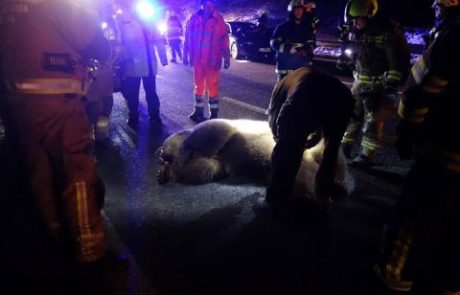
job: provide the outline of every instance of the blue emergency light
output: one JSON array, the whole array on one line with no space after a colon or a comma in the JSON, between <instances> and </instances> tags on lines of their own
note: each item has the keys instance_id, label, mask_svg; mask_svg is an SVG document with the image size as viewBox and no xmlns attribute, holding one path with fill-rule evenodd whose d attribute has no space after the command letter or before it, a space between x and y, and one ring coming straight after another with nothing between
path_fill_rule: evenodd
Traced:
<instances>
[{"instance_id":1,"label":"blue emergency light","mask_svg":"<svg viewBox=\"0 0 460 295\"><path fill-rule=\"evenodd\" d=\"M154 5L155 4L150 1L146 0L139 0L135 5L135 9L137 14L139 18L140 19L144 21L149 22L155 21L158 16L159 12L158 6Z\"/></svg>"}]
</instances>

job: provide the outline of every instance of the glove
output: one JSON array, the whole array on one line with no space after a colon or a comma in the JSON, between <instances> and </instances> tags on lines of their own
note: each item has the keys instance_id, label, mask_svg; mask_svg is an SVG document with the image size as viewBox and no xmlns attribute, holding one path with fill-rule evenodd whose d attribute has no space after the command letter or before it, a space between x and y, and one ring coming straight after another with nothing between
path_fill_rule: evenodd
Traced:
<instances>
[{"instance_id":1,"label":"glove","mask_svg":"<svg viewBox=\"0 0 460 295\"><path fill-rule=\"evenodd\" d=\"M409 122L405 120L401 120L396 128L396 132L397 138L396 137L395 147L397 151L400 158L406 160L413 158L415 149L414 145L417 132L416 124Z\"/></svg>"},{"instance_id":2,"label":"glove","mask_svg":"<svg viewBox=\"0 0 460 295\"><path fill-rule=\"evenodd\" d=\"M225 59L224 60L224 69L228 69L230 66L230 60L231 59L227 58Z\"/></svg>"}]
</instances>

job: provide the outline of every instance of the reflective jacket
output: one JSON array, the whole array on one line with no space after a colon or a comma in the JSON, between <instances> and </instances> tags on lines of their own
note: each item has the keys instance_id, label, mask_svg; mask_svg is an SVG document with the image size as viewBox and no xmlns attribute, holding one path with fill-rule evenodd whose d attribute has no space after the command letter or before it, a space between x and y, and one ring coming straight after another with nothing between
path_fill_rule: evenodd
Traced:
<instances>
[{"instance_id":1,"label":"reflective jacket","mask_svg":"<svg viewBox=\"0 0 460 295\"><path fill-rule=\"evenodd\" d=\"M410 57L407 42L401 29L397 23L391 21L385 22L381 22L369 20L368 26L361 30L351 30L348 34L348 46L352 51L352 59L357 73L364 77L384 77L391 86L397 86L404 78L410 66Z\"/></svg>"},{"instance_id":2,"label":"reflective jacket","mask_svg":"<svg viewBox=\"0 0 460 295\"><path fill-rule=\"evenodd\" d=\"M184 43L184 56L188 57L191 65L198 63L209 69L216 70L220 70L222 67L222 59L230 59L229 43L228 28L221 14L216 11L214 11L210 17L206 18L203 10L200 10L192 15L186 27L186 31Z\"/></svg>"},{"instance_id":3,"label":"reflective jacket","mask_svg":"<svg viewBox=\"0 0 460 295\"><path fill-rule=\"evenodd\" d=\"M460 46L458 40L460 40L460 16L456 15L446 20L433 41L420 59L413 66L405 88L404 96L400 103L398 111L401 118L417 125L420 133L418 140L418 151L422 156L435 162L454 172L460 173L460 133L458 129L459 124L460 96Z\"/></svg>"},{"instance_id":4,"label":"reflective jacket","mask_svg":"<svg viewBox=\"0 0 460 295\"><path fill-rule=\"evenodd\" d=\"M20 2L2 2L0 21L0 45L1 71L6 80L8 90L32 94L50 94L71 93L82 94L86 77L85 58L90 57L105 62L110 56L110 47L103 35L96 15L82 14L79 7L69 1L57 0L50 0L34 5L20 4Z\"/></svg>"},{"instance_id":5,"label":"reflective jacket","mask_svg":"<svg viewBox=\"0 0 460 295\"><path fill-rule=\"evenodd\" d=\"M282 74L286 74L289 72L301 67L310 65L313 57L313 50L315 46L315 36L314 32L315 28L313 20L309 18L304 18L298 25L293 20L289 20L281 24L275 29L270 42L271 46L276 53L276 72ZM293 47L298 49L293 54L291 50Z\"/></svg>"}]
</instances>

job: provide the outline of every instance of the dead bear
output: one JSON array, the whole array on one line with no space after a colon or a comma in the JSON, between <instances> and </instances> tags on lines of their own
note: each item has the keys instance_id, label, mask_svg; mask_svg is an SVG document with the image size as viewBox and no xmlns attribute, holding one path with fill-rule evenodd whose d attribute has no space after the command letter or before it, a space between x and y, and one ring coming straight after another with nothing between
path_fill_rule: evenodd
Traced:
<instances>
[{"instance_id":1,"label":"dead bear","mask_svg":"<svg viewBox=\"0 0 460 295\"><path fill-rule=\"evenodd\" d=\"M267 121L213 119L198 124L192 128L183 130L173 134L166 139L161 147L157 150L156 154L160 161L157 177L159 185L168 182L177 182L187 184L201 184L221 180L227 177L246 177L253 180L268 183L271 167L271 155L275 142ZM305 149L301 166L298 172L293 194L297 196L304 195L309 196L313 195L315 176L318 169L323 149L323 144L320 140L315 146ZM346 159L340 150L337 173L335 179L336 185L345 189L345 179L347 170Z\"/></svg>"}]
</instances>

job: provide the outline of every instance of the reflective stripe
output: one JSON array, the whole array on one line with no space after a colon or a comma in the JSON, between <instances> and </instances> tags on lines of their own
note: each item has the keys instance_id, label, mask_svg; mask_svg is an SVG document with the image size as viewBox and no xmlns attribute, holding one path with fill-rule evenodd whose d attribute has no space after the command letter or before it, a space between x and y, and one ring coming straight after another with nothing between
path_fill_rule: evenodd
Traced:
<instances>
[{"instance_id":1,"label":"reflective stripe","mask_svg":"<svg viewBox=\"0 0 460 295\"><path fill-rule=\"evenodd\" d=\"M8 86L12 92L22 93L29 94L40 94L44 95L49 94L83 94L83 89L81 81L75 79L59 78L53 78L51 79L30 79L24 80L20 82L10 82Z\"/></svg>"},{"instance_id":2,"label":"reflective stripe","mask_svg":"<svg viewBox=\"0 0 460 295\"><path fill-rule=\"evenodd\" d=\"M421 85L424 78L427 74L429 69L426 66L425 59L424 61L423 55L422 57L418 59L418 60L413 66L411 69L411 72L413 77L415 81L418 85Z\"/></svg>"},{"instance_id":3,"label":"reflective stripe","mask_svg":"<svg viewBox=\"0 0 460 295\"><path fill-rule=\"evenodd\" d=\"M400 81L402 77L402 73L398 71L394 70L391 70L386 73L387 82L391 82L396 83Z\"/></svg>"},{"instance_id":4,"label":"reflective stripe","mask_svg":"<svg viewBox=\"0 0 460 295\"><path fill-rule=\"evenodd\" d=\"M371 138L367 137L363 137L361 144L361 145L363 148L365 153L369 152L373 152L377 150L381 146L379 142Z\"/></svg>"},{"instance_id":5,"label":"reflective stripe","mask_svg":"<svg viewBox=\"0 0 460 295\"><path fill-rule=\"evenodd\" d=\"M439 164L443 167L450 171L460 174L460 152L452 152L440 149L431 143L426 142L417 147L417 151L424 157L433 161Z\"/></svg>"},{"instance_id":6,"label":"reflective stripe","mask_svg":"<svg viewBox=\"0 0 460 295\"><path fill-rule=\"evenodd\" d=\"M383 83L383 82L385 79L384 75L377 76L373 76L357 73L359 72L354 72L353 75L354 79L364 84L368 83L370 84L379 83Z\"/></svg>"},{"instance_id":7,"label":"reflective stripe","mask_svg":"<svg viewBox=\"0 0 460 295\"><path fill-rule=\"evenodd\" d=\"M426 80L422 87L423 91L429 92L430 93L437 94L443 91L445 87L446 85L447 87L448 81L446 80L444 80L436 76L432 76L427 80Z\"/></svg>"},{"instance_id":8,"label":"reflective stripe","mask_svg":"<svg viewBox=\"0 0 460 295\"><path fill-rule=\"evenodd\" d=\"M398 108L398 114L401 118L409 121L415 123L422 123L425 119L427 115L429 112L429 108L427 107L422 107L409 110L406 109L403 101L400 101Z\"/></svg>"},{"instance_id":9,"label":"reflective stripe","mask_svg":"<svg viewBox=\"0 0 460 295\"><path fill-rule=\"evenodd\" d=\"M285 44L283 42L281 45L280 43L279 49L279 53L283 53L285 48Z\"/></svg>"},{"instance_id":10,"label":"reflective stripe","mask_svg":"<svg viewBox=\"0 0 460 295\"><path fill-rule=\"evenodd\" d=\"M294 70L291 69L287 70L283 70L275 69L275 72L278 74L288 74L294 71Z\"/></svg>"}]
</instances>

